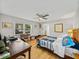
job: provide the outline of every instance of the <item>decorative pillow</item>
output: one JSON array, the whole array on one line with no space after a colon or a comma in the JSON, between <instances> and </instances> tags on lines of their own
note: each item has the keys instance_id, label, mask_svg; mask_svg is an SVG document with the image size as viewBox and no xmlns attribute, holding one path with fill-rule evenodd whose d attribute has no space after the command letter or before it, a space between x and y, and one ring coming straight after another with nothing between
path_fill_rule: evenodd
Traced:
<instances>
[{"instance_id":1,"label":"decorative pillow","mask_svg":"<svg viewBox=\"0 0 79 59\"><path fill-rule=\"evenodd\" d=\"M62 44L63 46L68 47L76 45L75 44L70 36L65 36L64 38L63 36Z\"/></svg>"},{"instance_id":2,"label":"decorative pillow","mask_svg":"<svg viewBox=\"0 0 79 59\"><path fill-rule=\"evenodd\" d=\"M79 43L75 42L74 41L75 45L73 46L70 47L73 48L79 50Z\"/></svg>"}]
</instances>

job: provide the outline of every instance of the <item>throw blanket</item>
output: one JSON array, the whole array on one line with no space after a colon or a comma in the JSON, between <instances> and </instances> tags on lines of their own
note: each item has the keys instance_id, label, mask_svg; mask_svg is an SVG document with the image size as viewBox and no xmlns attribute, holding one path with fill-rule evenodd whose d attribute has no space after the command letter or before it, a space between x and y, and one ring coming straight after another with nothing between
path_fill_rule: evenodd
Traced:
<instances>
[{"instance_id":1,"label":"throw blanket","mask_svg":"<svg viewBox=\"0 0 79 59\"><path fill-rule=\"evenodd\" d=\"M65 51L65 47L63 46L62 45L62 41L63 39L62 38L58 38L53 44L54 52L56 54L63 58L64 58Z\"/></svg>"}]
</instances>

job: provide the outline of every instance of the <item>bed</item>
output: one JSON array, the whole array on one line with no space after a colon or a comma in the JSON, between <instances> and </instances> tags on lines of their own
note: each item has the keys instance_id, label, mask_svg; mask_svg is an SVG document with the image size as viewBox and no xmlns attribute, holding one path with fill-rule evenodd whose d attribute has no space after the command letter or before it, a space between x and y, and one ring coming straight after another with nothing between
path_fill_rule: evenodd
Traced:
<instances>
[{"instance_id":1,"label":"bed","mask_svg":"<svg viewBox=\"0 0 79 59\"><path fill-rule=\"evenodd\" d=\"M44 47L53 51L53 44L52 43L58 38L54 37L48 36L44 38L41 39L43 40L39 40L38 43L39 46Z\"/></svg>"},{"instance_id":2,"label":"bed","mask_svg":"<svg viewBox=\"0 0 79 59\"><path fill-rule=\"evenodd\" d=\"M63 59L66 54L68 56L72 58L74 58L74 53L79 53L79 46L78 46L79 44L75 44L75 46L72 47L72 46L71 47L67 47L66 48L62 46L59 46L59 45L62 45L59 42L61 41L55 37L50 37L50 36L46 37L46 38L44 38L41 40L38 41L38 44L39 46L46 48L50 50L59 56L62 57ZM58 40L58 42L56 42ZM54 47L56 47L55 49ZM64 49L63 48L64 48ZM59 49L60 49L60 50ZM59 51L58 51L59 50ZM64 51L64 52L63 52ZM62 52L62 53L61 53Z\"/></svg>"}]
</instances>

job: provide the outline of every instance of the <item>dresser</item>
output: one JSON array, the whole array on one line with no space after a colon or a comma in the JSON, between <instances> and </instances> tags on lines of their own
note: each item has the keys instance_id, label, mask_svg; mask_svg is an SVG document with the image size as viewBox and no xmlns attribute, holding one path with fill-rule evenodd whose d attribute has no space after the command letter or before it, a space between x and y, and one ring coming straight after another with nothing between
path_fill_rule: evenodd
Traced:
<instances>
[{"instance_id":1,"label":"dresser","mask_svg":"<svg viewBox=\"0 0 79 59\"><path fill-rule=\"evenodd\" d=\"M68 29L68 34L72 37L74 41L79 42L79 29L70 29L69 31Z\"/></svg>"}]
</instances>

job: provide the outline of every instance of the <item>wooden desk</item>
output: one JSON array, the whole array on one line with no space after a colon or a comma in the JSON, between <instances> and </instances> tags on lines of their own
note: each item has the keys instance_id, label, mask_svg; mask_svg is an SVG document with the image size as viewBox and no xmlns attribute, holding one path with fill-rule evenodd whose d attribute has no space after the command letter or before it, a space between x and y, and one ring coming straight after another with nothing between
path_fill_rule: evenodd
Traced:
<instances>
[{"instance_id":1,"label":"wooden desk","mask_svg":"<svg viewBox=\"0 0 79 59\"><path fill-rule=\"evenodd\" d=\"M24 55L24 53L28 51L29 58L27 59L31 59L31 55L30 57L31 53L30 55L31 51L31 46L27 44L20 40L21 41L15 41L9 44L9 48L11 48L9 50L11 55L10 59L15 59L19 56Z\"/></svg>"}]
</instances>

